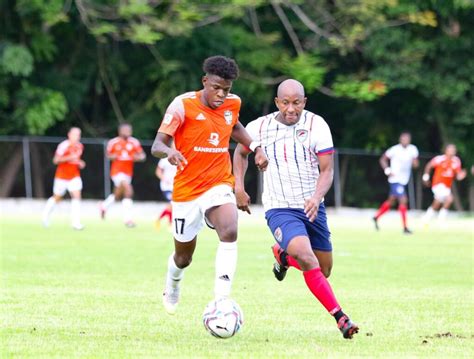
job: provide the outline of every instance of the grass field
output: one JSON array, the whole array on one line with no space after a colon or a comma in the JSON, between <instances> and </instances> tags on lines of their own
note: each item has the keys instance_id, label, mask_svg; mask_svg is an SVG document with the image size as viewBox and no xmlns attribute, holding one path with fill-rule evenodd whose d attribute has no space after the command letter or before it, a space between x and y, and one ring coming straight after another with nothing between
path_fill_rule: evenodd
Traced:
<instances>
[{"instance_id":1,"label":"grass field","mask_svg":"<svg viewBox=\"0 0 474 359\"><path fill-rule=\"evenodd\" d=\"M264 225L243 224L240 229L238 270L232 296L241 306L245 314L243 330L233 339L219 340L209 335L202 326L201 315L206 303L212 299L214 258L217 241L214 233L206 229L201 235L193 263L185 275L179 312L169 317L160 306L167 258L173 246L167 230L158 233L151 223L141 222L136 229L125 229L119 221L86 221L87 229L81 232L71 231L66 222L56 221L50 229L41 229L36 220L7 217L1 218L1 290L0 343L1 357L214 357L327 357L368 356L474 357L472 223L465 220L448 231L419 231L410 237L403 236L397 226L376 234L369 226L352 226L350 222L338 221L333 228L335 266L330 281L343 308L361 326L361 333L351 341L343 340L332 319L309 293L299 272L292 269L283 283L277 282L271 272L272 256L268 247L274 242Z\"/></svg>"}]
</instances>

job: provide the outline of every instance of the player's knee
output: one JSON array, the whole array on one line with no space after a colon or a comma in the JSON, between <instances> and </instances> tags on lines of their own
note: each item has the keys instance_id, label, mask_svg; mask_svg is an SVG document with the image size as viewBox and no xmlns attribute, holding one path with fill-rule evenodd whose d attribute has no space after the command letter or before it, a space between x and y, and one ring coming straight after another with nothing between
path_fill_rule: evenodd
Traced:
<instances>
[{"instance_id":1,"label":"player's knee","mask_svg":"<svg viewBox=\"0 0 474 359\"><path fill-rule=\"evenodd\" d=\"M227 226L229 227L225 227L219 230L219 237L221 241L226 242L235 242L237 239L237 228L234 226Z\"/></svg>"},{"instance_id":2,"label":"player's knee","mask_svg":"<svg viewBox=\"0 0 474 359\"><path fill-rule=\"evenodd\" d=\"M321 266L321 271L326 278L327 278L331 275L332 267L333 266Z\"/></svg>"},{"instance_id":3,"label":"player's knee","mask_svg":"<svg viewBox=\"0 0 474 359\"><path fill-rule=\"evenodd\" d=\"M319 266L319 264L316 257L315 256L312 252L307 253L305 252L301 252L294 255L293 256L297 261L299 263L303 270L310 270Z\"/></svg>"},{"instance_id":4,"label":"player's knee","mask_svg":"<svg viewBox=\"0 0 474 359\"><path fill-rule=\"evenodd\" d=\"M187 267L191 264L192 260L192 255L182 254L181 255L175 254L174 258L176 266L182 269Z\"/></svg>"}]
</instances>

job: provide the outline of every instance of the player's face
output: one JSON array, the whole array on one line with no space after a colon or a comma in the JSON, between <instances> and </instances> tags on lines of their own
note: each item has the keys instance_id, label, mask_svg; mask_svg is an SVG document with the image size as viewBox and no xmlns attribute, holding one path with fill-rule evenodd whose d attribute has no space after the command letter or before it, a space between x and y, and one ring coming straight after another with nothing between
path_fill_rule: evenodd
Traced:
<instances>
[{"instance_id":1,"label":"player's face","mask_svg":"<svg viewBox=\"0 0 474 359\"><path fill-rule=\"evenodd\" d=\"M204 100L206 105L213 109L217 108L223 104L232 87L232 80L226 80L218 76L214 75L207 75L203 77L202 82L204 87L203 94Z\"/></svg>"},{"instance_id":2,"label":"player's face","mask_svg":"<svg viewBox=\"0 0 474 359\"><path fill-rule=\"evenodd\" d=\"M72 128L68 133L68 138L70 142L76 143L80 141L81 137L81 130L77 128Z\"/></svg>"},{"instance_id":3,"label":"player's face","mask_svg":"<svg viewBox=\"0 0 474 359\"><path fill-rule=\"evenodd\" d=\"M124 138L128 138L128 137L132 136L132 127L127 125L124 125L119 127L119 136Z\"/></svg>"},{"instance_id":4,"label":"player's face","mask_svg":"<svg viewBox=\"0 0 474 359\"><path fill-rule=\"evenodd\" d=\"M306 97L300 94L283 94L279 97L275 97L275 103L280 112L282 122L287 125L291 125L295 124L299 121L301 114L305 107L306 101Z\"/></svg>"},{"instance_id":5,"label":"player's face","mask_svg":"<svg viewBox=\"0 0 474 359\"><path fill-rule=\"evenodd\" d=\"M411 136L408 134L402 134L399 140L401 145L405 147L409 145L411 142Z\"/></svg>"},{"instance_id":6,"label":"player's face","mask_svg":"<svg viewBox=\"0 0 474 359\"><path fill-rule=\"evenodd\" d=\"M448 145L445 150L445 155L449 157L452 157L456 155L457 151L456 146L454 145Z\"/></svg>"}]
</instances>

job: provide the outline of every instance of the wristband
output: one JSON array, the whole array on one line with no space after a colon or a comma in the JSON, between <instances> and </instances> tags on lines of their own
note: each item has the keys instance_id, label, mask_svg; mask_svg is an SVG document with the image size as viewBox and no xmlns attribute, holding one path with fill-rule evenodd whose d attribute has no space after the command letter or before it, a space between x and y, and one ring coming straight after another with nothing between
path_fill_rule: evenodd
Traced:
<instances>
[{"instance_id":1,"label":"wristband","mask_svg":"<svg viewBox=\"0 0 474 359\"><path fill-rule=\"evenodd\" d=\"M249 146L250 151L255 152L256 148L261 146L259 142L255 141L252 141Z\"/></svg>"},{"instance_id":2,"label":"wristband","mask_svg":"<svg viewBox=\"0 0 474 359\"><path fill-rule=\"evenodd\" d=\"M424 175L423 173L422 180L426 182L430 180L430 175L427 173L425 173Z\"/></svg>"},{"instance_id":3,"label":"wristband","mask_svg":"<svg viewBox=\"0 0 474 359\"><path fill-rule=\"evenodd\" d=\"M386 167L384 170L385 175L388 176L392 173L392 171L390 167Z\"/></svg>"}]
</instances>

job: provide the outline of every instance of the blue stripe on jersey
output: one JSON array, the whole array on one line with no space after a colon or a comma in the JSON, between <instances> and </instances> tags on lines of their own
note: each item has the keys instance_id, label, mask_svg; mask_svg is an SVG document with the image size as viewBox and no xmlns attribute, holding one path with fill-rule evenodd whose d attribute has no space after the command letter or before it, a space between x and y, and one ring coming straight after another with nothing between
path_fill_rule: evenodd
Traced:
<instances>
[{"instance_id":1,"label":"blue stripe on jersey","mask_svg":"<svg viewBox=\"0 0 474 359\"><path fill-rule=\"evenodd\" d=\"M334 152L334 147L331 147L324 149L317 152L317 154L323 154L330 153Z\"/></svg>"}]
</instances>

